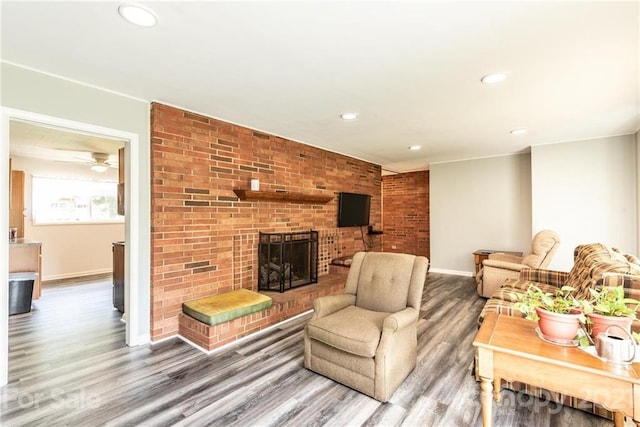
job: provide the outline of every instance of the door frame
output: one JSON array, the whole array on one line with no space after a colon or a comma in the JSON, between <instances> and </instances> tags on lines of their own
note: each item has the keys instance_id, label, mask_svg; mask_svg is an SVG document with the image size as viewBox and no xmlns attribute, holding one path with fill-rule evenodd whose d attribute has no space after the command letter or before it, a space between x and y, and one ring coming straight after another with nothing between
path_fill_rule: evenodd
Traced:
<instances>
[{"instance_id":1,"label":"door frame","mask_svg":"<svg viewBox=\"0 0 640 427\"><path fill-rule=\"evenodd\" d=\"M137 279L140 273L137 255L140 251L140 204L137 196L140 192L140 175L137 167L142 151L138 134L126 131L9 108L2 107L0 124L0 163L5 166L0 168L0 206L4 206L0 213L0 230L7 230L0 234L0 278L8 283L8 261L9 251L8 230L9 176L8 172L10 137L9 127L12 120L27 121L47 126L51 126L71 131L81 132L124 141L125 145L125 300L126 325L125 341L128 346L135 346L148 342L149 331L141 331L141 319L148 318L150 313L141 313L140 307L147 307L140 303L140 286L144 286ZM0 386L7 384L8 380L8 286L0 286Z\"/></svg>"}]
</instances>

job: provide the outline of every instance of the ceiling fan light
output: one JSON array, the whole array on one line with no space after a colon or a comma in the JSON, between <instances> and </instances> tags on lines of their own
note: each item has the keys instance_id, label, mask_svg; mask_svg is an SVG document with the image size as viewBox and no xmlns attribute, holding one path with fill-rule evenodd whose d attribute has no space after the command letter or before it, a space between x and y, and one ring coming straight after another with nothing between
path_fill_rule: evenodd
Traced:
<instances>
[{"instance_id":1,"label":"ceiling fan light","mask_svg":"<svg viewBox=\"0 0 640 427\"><path fill-rule=\"evenodd\" d=\"M108 168L106 165L102 164L96 164L91 166L91 170L96 171L94 172L102 173L106 172Z\"/></svg>"}]
</instances>

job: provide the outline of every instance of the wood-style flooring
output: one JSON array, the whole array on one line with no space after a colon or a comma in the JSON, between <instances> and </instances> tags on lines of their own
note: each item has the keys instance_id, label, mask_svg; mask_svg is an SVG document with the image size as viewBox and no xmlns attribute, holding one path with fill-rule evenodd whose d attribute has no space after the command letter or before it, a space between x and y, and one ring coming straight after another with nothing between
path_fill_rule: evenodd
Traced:
<instances>
[{"instance_id":1,"label":"wood-style flooring","mask_svg":"<svg viewBox=\"0 0 640 427\"><path fill-rule=\"evenodd\" d=\"M124 326L117 311L111 307L111 279L44 286L42 299L35 301L32 313L10 317L9 325L9 384L0 389L0 426L171 426L481 426L479 387L472 373L473 354L472 341L476 331L476 318L485 300L475 294L473 278L429 273L425 288L418 332L418 366L387 403L381 403L305 369L303 365L303 327L310 315L305 315L212 354L207 355L176 338L152 345L129 348L124 343ZM495 426L612 426L610 421L572 409L503 391L503 403L494 405Z\"/></svg>"}]
</instances>

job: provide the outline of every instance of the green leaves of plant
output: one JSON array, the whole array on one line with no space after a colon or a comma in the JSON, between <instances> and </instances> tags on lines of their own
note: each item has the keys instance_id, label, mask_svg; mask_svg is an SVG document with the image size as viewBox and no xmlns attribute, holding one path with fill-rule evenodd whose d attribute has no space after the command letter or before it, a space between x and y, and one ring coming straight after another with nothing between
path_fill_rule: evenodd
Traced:
<instances>
[{"instance_id":1,"label":"green leaves of plant","mask_svg":"<svg viewBox=\"0 0 640 427\"><path fill-rule=\"evenodd\" d=\"M586 308L585 312L618 317L631 316L635 317L640 301L630 298L626 298L624 294L624 286L616 287L604 287L600 289L589 289L591 297Z\"/></svg>"},{"instance_id":2,"label":"green leaves of plant","mask_svg":"<svg viewBox=\"0 0 640 427\"><path fill-rule=\"evenodd\" d=\"M567 314L582 310L583 304L572 295L575 288L568 286L563 286L553 292L545 292L539 287L531 282L524 293L511 293L512 300L516 301L514 307L522 312L528 320L538 320L538 316L535 310L537 306L550 312Z\"/></svg>"}]
</instances>

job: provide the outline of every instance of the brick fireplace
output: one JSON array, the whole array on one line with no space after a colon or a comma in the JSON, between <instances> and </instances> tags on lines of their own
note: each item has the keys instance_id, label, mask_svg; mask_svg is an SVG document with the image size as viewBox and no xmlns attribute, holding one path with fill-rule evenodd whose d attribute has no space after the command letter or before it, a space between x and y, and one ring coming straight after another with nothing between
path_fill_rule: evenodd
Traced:
<instances>
[{"instance_id":1,"label":"brick fireplace","mask_svg":"<svg viewBox=\"0 0 640 427\"><path fill-rule=\"evenodd\" d=\"M258 291L258 259L259 233L291 233L318 230L318 281L328 272L331 259L338 256L349 255L363 249L359 227L337 228L337 193L343 191L373 195L370 218L373 225L381 225L381 171L380 166L170 106L154 103L151 107L151 192L152 225L151 236L151 336L153 341L177 334L182 302L240 288ZM249 190L251 179L260 179L260 190L268 192L294 192L333 197L327 204L241 200L233 191L239 189ZM310 302L305 306L287 305L277 319L268 313L254 327L262 328L308 309ZM228 342L248 333L247 325L220 326L219 342ZM282 296L299 292L318 285L287 291Z\"/></svg>"},{"instance_id":2,"label":"brick fireplace","mask_svg":"<svg viewBox=\"0 0 640 427\"><path fill-rule=\"evenodd\" d=\"M283 233L259 233L258 260L259 264L258 279L258 289L266 291L278 290L279 292L318 282L318 232L312 230L307 232Z\"/></svg>"}]
</instances>

